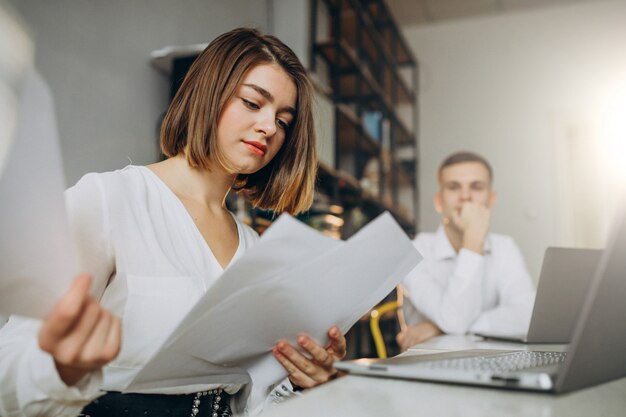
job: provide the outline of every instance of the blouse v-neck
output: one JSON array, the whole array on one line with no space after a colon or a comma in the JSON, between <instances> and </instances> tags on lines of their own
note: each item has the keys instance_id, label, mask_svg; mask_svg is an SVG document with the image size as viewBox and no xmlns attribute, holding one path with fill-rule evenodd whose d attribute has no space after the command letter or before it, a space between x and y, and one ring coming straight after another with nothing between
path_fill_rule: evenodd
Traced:
<instances>
[{"instance_id":1,"label":"blouse v-neck","mask_svg":"<svg viewBox=\"0 0 626 417\"><path fill-rule=\"evenodd\" d=\"M243 241L241 226L232 212L228 211L232 217L237 229L238 241L237 248L227 264L223 267L215 255L208 242L202 234L189 212L182 201L176 194L156 173L146 166L135 166L142 171L147 172L150 177L156 182L159 187L164 190L165 194L169 196L184 214L183 217L187 220L185 220L195 232L196 236L196 239L200 239L203 243L209 256L220 269L222 271L228 268L237 257L242 249Z\"/></svg>"}]
</instances>

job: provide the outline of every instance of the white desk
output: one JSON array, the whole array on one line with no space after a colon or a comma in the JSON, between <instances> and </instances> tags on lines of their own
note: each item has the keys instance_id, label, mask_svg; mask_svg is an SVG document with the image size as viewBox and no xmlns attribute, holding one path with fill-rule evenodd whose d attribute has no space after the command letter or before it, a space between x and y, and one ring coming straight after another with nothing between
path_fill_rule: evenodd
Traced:
<instances>
[{"instance_id":1,"label":"white desk","mask_svg":"<svg viewBox=\"0 0 626 417\"><path fill-rule=\"evenodd\" d=\"M448 351L470 349L490 349L513 350L525 350L562 351L567 350L567 344L526 344L486 340L481 337L471 335L461 336L446 335L432 338L426 342L413 347L409 349L409 353L428 353L429 350L437 351L435 350Z\"/></svg>"},{"instance_id":2,"label":"white desk","mask_svg":"<svg viewBox=\"0 0 626 417\"><path fill-rule=\"evenodd\" d=\"M348 375L304 393L301 397L292 399L264 413L263 417L302 417L337 416L380 417L387 416L488 417L510 416L521 417L596 417L626 417L626 378L567 394L557 396L548 394L501 390L497 389L461 386ZM495 342L485 342L473 336L460 337L442 336L413 348L409 354L426 353L433 350L453 350L475 348L516 349L528 349L523 345ZM544 350L564 350L564 345L539 345Z\"/></svg>"}]
</instances>

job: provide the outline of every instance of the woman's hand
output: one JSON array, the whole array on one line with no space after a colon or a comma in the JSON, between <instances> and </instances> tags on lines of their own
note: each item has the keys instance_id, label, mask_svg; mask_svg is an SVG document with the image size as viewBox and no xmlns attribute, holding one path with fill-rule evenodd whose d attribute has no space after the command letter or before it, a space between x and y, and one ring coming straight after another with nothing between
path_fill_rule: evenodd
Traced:
<instances>
[{"instance_id":1,"label":"woman's hand","mask_svg":"<svg viewBox=\"0 0 626 417\"><path fill-rule=\"evenodd\" d=\"M325 383L334 377L338 372L333 366L334 362L345 357L346 351L346 342L345 338L337 326L332 326L328 332L329 342L326 347L322 347L315 342L307 335L300 335L297 339L298 344L308 353L307 357L284 340L279 340L272 350L272 352L276 358L288 372L289 379L293 385L303 388L310 388Z\"/></svg>"},{"instance_id":2,"label":"woman's hand","mask_svg":"<svg viewBox=\"0 0 626 417\"><path fill-rule=\"evenodd\" d=\"M83 376L92 371L100 368L115 358L119 352L121 344L121 324L119 319L107 310L101 307L97 300L89 294L91 279L89 275L84 274L77 277L70 288L44 322L39 332L38 340L41 349L51 354L54 358L56 367L60 377L66 385L71 386L77 383Z\"/></svg>"}]
</instances>

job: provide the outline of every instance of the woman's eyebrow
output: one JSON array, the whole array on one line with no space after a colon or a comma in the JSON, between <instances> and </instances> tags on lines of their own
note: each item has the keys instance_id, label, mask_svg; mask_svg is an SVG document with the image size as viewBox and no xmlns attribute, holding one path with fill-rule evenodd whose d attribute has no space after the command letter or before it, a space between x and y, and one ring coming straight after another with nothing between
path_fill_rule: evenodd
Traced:
<instances>
[{"instance_id":1,"label":"woman's eyebrow","mask_svg":"<svg viewBox=\"0 0 626 417\"><path fill-rule=\"evenodd\" d=\"M274 100L274 96L268 91L260 86L259 86L255 84L244 84L242 85L253 89L260 94L266 99L273 104ZM295 116L296 112L295 108L294 108L290 106L286 106L286 107L279 109L279 113L282 112L287 112Z\"/></svg>"}]
</instances>

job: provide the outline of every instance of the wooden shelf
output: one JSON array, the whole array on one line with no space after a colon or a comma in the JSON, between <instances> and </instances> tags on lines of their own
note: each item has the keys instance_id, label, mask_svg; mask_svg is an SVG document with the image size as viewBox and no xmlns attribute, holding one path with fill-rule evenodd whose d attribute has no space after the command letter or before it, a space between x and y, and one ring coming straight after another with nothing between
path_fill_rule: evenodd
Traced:
<instances>
[{"instance_id":1,"label":"wooden shelf","mask_svg":"<svg viewBox=\"0 0 626 417\"><path fill-rule=\"evenodd\" d=\"M398 187L407 186L412 186L413 184L412 179L412 175L408 172L407 171L403 165L396 161L394 165L398 179Z\"/></svg>"},{"instance_id":2,"label":"wooden shelf","mask_svg":"<svg viewBox=\"0 0 626 417\"><path fill-rule=\"evenodd\" d=\"M396 143L399 145L412 144L413 140L414 140L414 136L404 124L398 117L395 113L391 115L392 129L396 129L394 133L396 139Z\"/></svg>"},{"instance_id":3,"label":"wooden shelf","mask_svg":"<svg viewBox=\"0 0 626 417\"><path fill-rule=\"evenodd\" d=\"M342 93L338 98L342 100L354 100L358 98L356 91L356 83L359 76L364 79L366 89L360 96L367 97L375 96L383 98L384 104L389 111L394 111L394 103L407 103L414 102L415 98L415 94L406 84L400 75L395 71L384 69L383 83L389 77L393 78L393 81L388 81L388 85L382 85L357 55L353 48L344 40L337 41L326 41L315 45L315 47L330 65L338 65L340 70L341 78L341 89Z\"/></svg>"},{"instance_id":4,"label":"wooden shelf","mask_svg":"<svg viewBox=\"0 0 626 417\"><path fill-rule=\"evenodd\" d=\"M415 134L411 133L418 128L415 117L416 81L417 64L407 46L382 0L316 0L312 28L312 60L314 69L319 65L328 84L329 97L335 106L335 163L331 171L327 169L319 176L336 184L334 197L343 204L346 211L359 207L369 219L387 209L408 233L414 233L417 202L409 204L409 198L417 199L416 169L407 169L417 158ZM409 158L408 167L399 157L398 152L402 152L402 158ZM319 18L328 19L320 24Z\"/></svg>"},{"instance_id":5,"label":"wooden shelf","mask_svg":"<svg viewBox=\"0 0 626 417\"><path fill-rule=\"evenodd\" d=\"M391 97L386 93L375 79L368 67L359 60L358 55L350 45L342 39L337 41L326 41L315 44L314 49L318 51L330 66L338 66L340 74L339 88L335 88L331 85L334 93L334 97L337 101L346 102L350 102L361 99L380 101L389 113L394 111ZM359 95L358 91L358 82L360 78L363 82L362 86L364 88Z\"/></svg>"},{"instance_id":6,"label":"wooden shelf","mask_svg":"<svg viewBox=\"0 0 626 417\"><path fill-rule=\"evenodd\" d=\"M413 223L399 212L397 207L384 203L379 197L374 195L368 191L363 189L358 180L348 173L333 168L323 163L319 163L318 177L324 181L336 181L343 197L348 197L349 206L363 206L377 215L385 211L389 211L403 228L409 231L413 231L414 227Z\"/></svg>"},{"instance_id":7,"label":"wooden shelf","mask_svg":"<svg viewBox=\"0 0 626 417\"><path fill-rule=\"evenodd\" d=\"M376 156L380 151L380 145L364 130L361 122L357 115L346 105L340 104L337 107L338 113L339 135L336 139L338 140L340 150L346 152L364 151L368 156Z\"/></svg>"},{"instance_id":8,"label":"wooden shelf","mask_svg":"<svg viewBox=\"0 0 626 417\"><path fill-rule=\"evenodd\" d=\"M370 39L372 44L364 43L364 50L369 53L374 61L381 59L378 55L379 51L382 56L382 61L387 65L383 66L392 68L391 73L395 83L393 85L399 87L398 96L397 98L398 102L407 102L414 101L415 97L413 90L408 86L397 70L399 64L396 56L394 56L389 48L390 44L394 46L400 44L403 50L407 47L400 37L387 44L380 34L380 28L375 25L373 20L372 11L367 5L364 9L359 0L350 0L352 7L360 12L365 29L364 33L368 34L363 36L364 40ZM413 64L414 62L409 55L402 53L407 56L403 64ZM370 5L375 3L371 1Z\"/></svg>"},{"instance_id":9,"label":"wooden shelf","mask_svg":"<svg viewBox=\"0 0 626 417\"><path fill-rule=\"evenodd\" d=\"M329 63L333 65L338 65L340 70L345 71L350 69L356 71L356 68L359 67L358 58L353 50L345 41L341 40L335 41L330 40L321 42L315 44L314 47L327 61Z\"/></svg>"},{"instance_id":10,"label":"wooden shelf","mask_svg":"<svg viewBox=\"0 0 626 417\"><path fill-rule=\"evenodd\" d=\"M408 65L416 65L417 62L406 42L399 32L398 26L395 21L386 4L383 0L362 0L368 13L371 18L374 25L380 33L387 34L387 39L382 35L384 45L393 45L395 50L392 55L397 65L401 66Z\"/></svg>"},{"instance_id":11,"label":"wooden shelf","mask_svg":"<svg viewBox=\"0 0 626 417\"><path fill-rule=\"evenodd\" d=\"M205 43L203 44L198 44L182 46L169 46L150 52L150 61L153 67L154 67L164 74L169 76L171 74L173 66L173 62L178 59L196 57L209 45Z\"/></svg>"}]
</instances>

